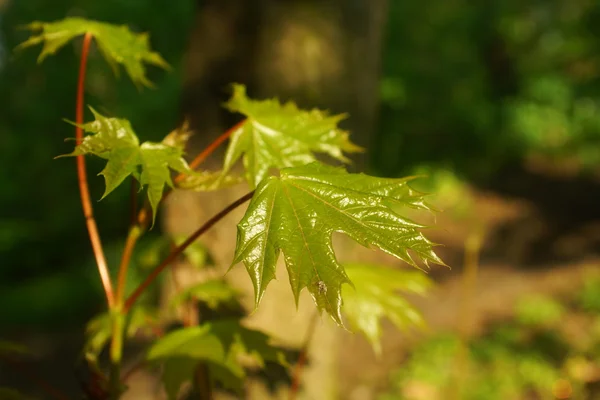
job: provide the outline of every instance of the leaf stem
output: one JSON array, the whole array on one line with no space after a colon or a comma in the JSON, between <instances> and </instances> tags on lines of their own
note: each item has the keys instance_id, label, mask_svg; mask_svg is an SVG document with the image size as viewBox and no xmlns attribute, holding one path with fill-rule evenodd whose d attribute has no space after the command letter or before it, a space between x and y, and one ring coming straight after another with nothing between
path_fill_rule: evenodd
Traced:
<instances>
[{"instance_id":1,"label":"leaf stem","mask_svg":"<svg viewBox=\"0 0 600 400\"><path fill-rule=\"evenodd\" d=\"M295 400L299 391L301 378L305 364L306 364L308 350L316 329L319 313L315 311L312 316L307 329L305 339L300 352L298 360L293 371L292 380L290 391L289 400Z\"/></svg>"},{"instance_id":2,"label":"leaf stem","mask_svg":"<svg viewBox=\"0 0 600 400\"><path fill-rule=\"evenodd\" d=\"M246 118L233 126L217 138L208 146L191 161L189 165L191 169L195 169L203 163L209 155L213 153L218 147L246 122ZM186 175L184 174L180 174L175 178L175 182L177 183L184 179Z\"/></svg>"},{"instance_id":3,"label":"leaf stem","mask_svg":"<svg viewBox=\"0 0 600 400\"><path fill-rule=\"evenodd\" d=\"M180 254L200 236L208 230L232 211L253 197L254 191L252 191L241 197L226 207L210 219L191 235L180 245L171 252L148 276L135 290L127 299L125 302L123 311L127 312L143 292L171 262L175 260Z\"/></svg>"},{"instance_id":4,"label":"leaf stem","mask_svg":"<svg viewBox=\"0 0 600 400\"><path fill-rule=\"evenodd\" d=\"M107 264L93 212L87 180L86 167L84 155L76 156L78 181L80 192L81 201L91 244L105 293L109 309L114 307L114 296L110 276L108 269ZM83 137L83 129L79 126L83 123L84 109L84 95L86 68L90 45L93 37L89 32L85 34L83 41L78 82L76 104L76 141L77 145L81 144Z\"/></svg>"}]
</instances>

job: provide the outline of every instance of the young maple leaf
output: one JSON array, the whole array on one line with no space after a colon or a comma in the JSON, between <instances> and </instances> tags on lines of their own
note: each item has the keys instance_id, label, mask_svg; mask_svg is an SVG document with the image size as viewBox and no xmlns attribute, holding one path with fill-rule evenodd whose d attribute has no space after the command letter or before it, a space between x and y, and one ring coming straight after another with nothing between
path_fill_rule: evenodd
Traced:
<instances>
[{"instance_id":1,"label":"young maple leaf","mask_svg":"<svg viewBox=\"0 0 600 400\"><path fill-rule=\"evenodd\" d=\"M92 34L97 43L100 50L104 57L113 69L114 73L118 76L118 64L122 64L136 86L144 85L150 87L151 83L146 77L144 62L158 66L166 69L170 68L167 62L157 53L150 50L148 34L133 34L126 25L119 26L75 17L70 17L59 21L51 22L44 22L36 21L27 25L26 28L34 32L41 31L38 35L33 36L18 46L17 50L32 46L40 43L44 44L41 52L38 58L38 62L42 62L47 56L55 53L75 37L88 33Z\"/></svg>"},{"instance_id":2,"label":"young maple leaf","mask_svg":"<svg viewBox=\"0 0 600 400\"><path fill-rule=\"evenodd\" d=\"M105 177L106 188L102 198L106 197L130 175L134 176L140 183L142 187L148 185L147 194L153 213L153 224L155 219L157 207L162 197L165 184L173 187L169 169L175 170L180 173L194 174L183 157L183 146L174 147L163 143L145 142L140 145L137 136L126 119L108 118L102 115L90 107L96 121L79 125L75 123L71 123L93 134L85 137L72 153L58 157L74 156L92 154L107 160L106 167L99 173Z\"/></svg>"},{"instance_id":3,"label":"young maple leaf","mask_svg":"<svg viewBox=\"0 0 600 400\"><path fill-rule=\"evenodd\" d=\"M341 284L351 282L343 267L336 260L331 237L333 232L343 232L365 247L374 246L416 267L409 250L427 265L429 261L445 265L432 249L434 244L427 240L419 230L424 227L403 217L393 210L396 205L427 209L423 201L423 195L411 189L407 183L409 179L386 179L367 176L363 174L349 174L342 168L333 167L314 162L309 165L281 170L280 177L269 177L259 184L246 212L238 226L237 244L233 263L244 262L255 288L255 304L259 303L269 282L275 277L276 264L280 251L283 252L291 286L297 303L301 289L307 288L319 309L327 311L337 323L342 324L340 309L342 304Z\"/></svg>"},{"instance_id":4,"label":"young maple leaf","mask_svg":"<svg viewBox=\"0 0 600 400\"><path fill-rule=\"evenodd\" d=\"M398 329L403 329L413 326L421 326L425 323L420 313L404 298L395 292L401 291L406 293L423 294L428 290L432 283L428 277L419 271L407 271L375 265L355 264L346 264L345 269L355 288L344 288L343 293L344 302L342 311L352 328L358 330L368 339L377 355L381 355L381 347L380 343L381 331L380 320L387 317Z\"/></svg>"},{"instance_id":5,"label":"young maple leaf","mask_svg":"<svg viewBox=\"0 0 600 400\"><path fill-rule=\"evenodd\" d=\"M231 389L241 389L246 376L242 355L249 356L258 362L259 366L264 368L266 360L288 366L282 350L270 344L272 338L260 331L246 328L240 324L238 320L221 320L196 326L183 328L167 334L156 341L148 351L147 360L153 362L159 361L163 363L163 382L169 399L176 399L182 385L186 382L192 380L197 371L197 367L200 362L206 363L212 379Z\"/></svg>"},{"instance_id":6,"label":"young maple leaf","mask_svg":"<svg viewBox=\"0 0 600 400\"><path fill-rule=\"evenodd\" d=\"M246 95L246 88L242 85L234 85L234 94L226 105L229 110L244 114L247 118L243 124L233 132L225 157L223 170L226 174L242 156L248 182L254 188L266 176L270 168L281 168L299 166L315 161L315 153L325 153L338 160L349 162L342 152L358 152L363 150L348 139L348 132L338 129L337 124L346 117L342 115L329 116L326 112L315 109L308 111L299 109L294 103L281 104L275 99L257 101L249 99Z\"/></svg>"}]
</instances>

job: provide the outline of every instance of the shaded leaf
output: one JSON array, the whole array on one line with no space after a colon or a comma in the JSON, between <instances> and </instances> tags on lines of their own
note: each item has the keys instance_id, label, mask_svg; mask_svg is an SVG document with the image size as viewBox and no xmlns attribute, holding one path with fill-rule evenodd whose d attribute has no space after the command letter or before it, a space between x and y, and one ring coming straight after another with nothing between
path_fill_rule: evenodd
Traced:
<instances>
[{"instance_id":1,"label":"shaded leaf","mask_svg":"<svg viewBox=\"0 0 600 400\"><path fill-rule=\"evenodd\" d=\"M148 360L156 360L181 357L199 360L213 361L221 364L225 358L225 351L219 337L212 333L210 325L205 324L201 326L188 327L174 331L164 336L156 341L149 350L147 356Z\"/></svg>"},{"instance_id":2,"label":"shaded leaf","mask_svg":"<svg viewBox=\"0 0 600 400\"><path fill-rule=\"evenodd\" d=\"M80 125L73 124L94 135L85 136L81 144L76 146L74 152L58 157L74 156L92 154L107 160L106 167L99 173L105 177L106 188L102 198L104 198L123 182L129 175L133 175L140 183L142 187L147 186L147 194L153 213L153 224L155 219L158 205L162 197L165 185L173 186L170 174L170 168L180 173L193 173L184 159L182 148L173 147L163 143L145 142L140 145L138 138L132 129L128 120L115 118L108 118L100 114L90 107L96 121Z\"/></svg>"},{"instance_id":3,"label":"shaded leaf","mask_svg":"<svg viewBox=\"0 0 600 400\"><path fill-rule=\"evenodd\" d=\"M422 295L428 290L432 283L426 275L419 271L405 271L376 265L354 264L349 264L344 266L348 276L355 288L344 287L343 292L344 303L342 311L352 328L361 332L369 341L377 355L381 353L380 339L381 335L381 320L387 317L398 329L405 329L412 326L422 326L424 322L420 313L405 299L397 293L398 291Z\"/></svg>"},{"instance_id":4,"label":"shaded leaf","mask_svg":"<svg viewBox=\"0 0 600 400\"><path fill-rule=\"evenodd\" d=\"M201 241L197 240L188 245L183 252L183 254L187 260L196 268L203 268L210 264L214 262L210 256L208 249ZM185 242L189 237L185 235L176 235L172 238L174 245L179 246Z\"/></svg>"},{"instance_id":5,"label":"shaded leaf","mask_svg":"<svg viewBox=\"0 0 600 400\"><path fill-rule=\"evenodd\" d=\"M175 306L186 300L195 299L204 303L211 309L216 309L221 303L229 303L235 300L240 293L224 281L220 280L210 280L189 287L178 293L172 300L172 305Z\"/></svg>"},{"instance_id":6,"label":"shaded leaf","mask_svg":"<svg viewBox=\"0 0 600 400\"><path fill-rule=\"evenodd\" d=\"M246 177L251 187L255 187L267 175L270 168L283 168L303 165L315 161L315 153L323 153L343 162L348 161L342 152L357 152L363 150L348 139L348 132L338 129L337 124L346 117L342 115L329 116L326 112L315 109L309 111L301 110L293 103L282 104L275 99L265 100L251 100L246 95L246 88L242 85L233 85L233 96L226 105L228 109L245 115L247 119L231 136L224 162L224 173L227 173L242 156L246 172Z\"/></svg>"},{"instance_id":7,"label":"shaded leaf","mask_svg":"<svg viewBox=\"0 0 600 400\"><path fill-rule=\"evenodd\" d=\"M38 62L42 62L47 56L55 53L75 37L90 33L96 41L101 52L114 71L115 75L118 75L118 64L122 65L134 83L138 86L143 85L151 87L151 83L146 77L145 63L152 64L166 69L170 67L159 54L150 50L148 34L133 34L125 24L120 26L76 17L70 17L59 21L51 22L42 22L38 21L28 24L25 28L38 33L19 45L16 49L20 49L43 43L42 51L38 58Z\"/></svg>"},{"instance_id":8,"label":"shaded leaf","mask_svg":"<svg viewBox=\"0 0 600 400\"><path fill-rule=\"evenodd\" d=\"M351 282L344 269L337 261L331 241L333 232L343 232L365 247L374 246L416 267L415 256L427 265L431 262L444 265L433 250L433 244L423 236L419 229L424 227L401 216L391 206L403 206L426 209L422 195L408 187L408 179L387 179L371 177L363 174L348 174L344 169L327 166L316 162L302 167L283 169L280 177L271 177L261 182L257 189L244 216L238 226L237 246L233 263L244 262L255 288L255 304L259 303L269 282L275 277L276 263L281 250L283 253L293 293L297 302L302 289L307 287L319 309L327 311L337 323L342 324L340 309L342 303L341 284Z\"/></svg>"},{"instance_id":9,"label":"shaded leaf","mask_svg":"<svg viewBox=\"0 0 600 400\"><path fill-rule=\"evenodd\" d=\"M0 356L28 356L33 355L32 351L31 351L25 346L18 343L10 342L11 341L0 340Z\"/></svg>"},{"instance_id":10,"label":"shaded leaf","mask_svg":"<svg viewBox=\"0 0 600 400\"><path fill-rule=\"evenodd\" d=\"M204 324L200 326L183 328L168 334L156 341L147 354L148 361L164 361L163 380L171 400L175 397L184 383L192 380L197 364L201 362L207 365L212 380L219 381L224 387L239 391L243 384L243 379L246 375L240 356L244 354L252 356L260 366L264 366L265 360L273 361L285 364L284 353L269 344L270 338L262 332L240 326L238 319Z\"/></svg>"},{"instance_id":11,"label":"shaded leaf","mask_svg":"<svg viewBox=\"0 0 600 400\"><path fill-rule=\"evenodd\" d=\"M15 389L3 387L0 387L0 399L5 400L35 400L36 398L23 394Z\"/></svg>"}]
</instances>

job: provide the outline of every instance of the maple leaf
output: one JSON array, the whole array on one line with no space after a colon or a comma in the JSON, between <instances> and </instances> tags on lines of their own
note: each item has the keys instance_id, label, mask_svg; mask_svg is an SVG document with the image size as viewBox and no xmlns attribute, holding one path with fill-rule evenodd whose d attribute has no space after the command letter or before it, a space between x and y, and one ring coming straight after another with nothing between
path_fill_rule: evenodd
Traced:
<instances>
[{"instance_id":1,"label":"maple leaf","mask_svg":"<svg viewBox=\"0 0 600 400\"><path fill-rule=\"evenodd\" d=\"M428 209L423 200L423 195L411 189L407 184L409 179L387 179L371 177L363 174L349 174L342 168L332 167L315 162L305 166L280 170L280 177L268 177L258 186L245 214L239 224L235 255L232 265L243 261L249 273L255 289L255 305L259 304L269 282L275 277L276 265L279 253L283 252L291 286L297 304L301 289L307 288L319 309L327 311L338 324L342 324L340 309L342 303L341 284L351 282L343 267L336 260L331 237L333 232L343 232L365 247L374 246L412 265L417 266L409 251L427 265L429 261L444 265L432 249L433 243L426 239L418 229L425 227L401 216L392 208L397 205Z\"/></svg>"},{"instance_id":2,"label":"maple leaf","mask_svg":"<svg viewBox=\"0 0 600 400\"><path fill-rule=\"evenodd\" d=\"M140 183L142 187L147 186L147 194L153 213L153 224L155 219L157 208L162 196L165 184L173 187L169 169L182 173L194 173L183 158L183 148L175 147L163 143L145 142L140 145L139 141L130 124L126 119L108 118L102 115L90 107L96 121L83 124L71 123L94 135L85 136L81 144L77 145L73 152L59 157L74 156L92 154L107 160L106 166L100 173L105 179L106 188L102 198L106 197L130 175L134 176Z\"/></svg>"},{"instance_id":3,"label":"maple leaf","mask_svg":"<svg viewBox=\"0 0 600 400\"><path fill-rule=\"evenodd\" d=\"M248 181L253 188L266 176L270 168L283 168L303 165L315 161L315 153L325 153L338 160L349 162L342 152L357 152L363 150L348 139L348 132L338 129L337 124L346 117L342 115L329 115L323 111L315 109L308 111L299 109L293 102L282 104L275 99L257 101L249 99L246 95L246 88L242 85L233 85L233 96L226 105L229 110L244 114L248 119L232 133L224 161L224 173L227 173L242 155Z\"/></svg>"},{"instance_id":4,"label":"maple leaf","mask_svg":"<svg viewBox=\"0 0 600 400\"><path fill-rule=\"evenodd\" d=\"M249 355L263 368L265 361L272 361L287 365L281 350L269 344L270 337L262 332L244 327L236 320L223 320L204 324L200 326L183 328L168 334L156 341L150 349L146 358L151 361L160 361L164 362L163 383L170 399L175 399L183 383L192 379L198 365L201 361L206 364L213 379L217 379L226 386L233 389L240 388L246 373L241 362L241 355Z\"/></svg>"},{"instance_id":5,"label":"maple leaf","mask_svg":"<svg viewBox=\"0 0 600 400\"><path fill-rule=\"evenodd\" d=\"M342 311L352 328L361 332L370 342L376 354L381 354L381 347L380 343L381 331L380 321L384 318L389 319L398 329L405 329L412 326L423 326L424 322L420 313L404 298L396 293L400 291L422 295L428 290L432 283L426 275L419 271L405 271L376 265L356 264L346 264L345 268L347 275L354 284L354 288L344 287L343 292L344 303Z\"/></svg>"},{"instance_id":6,"label":"maple leaf","mask_svg":"<svg viewBox=\"0 0 600 400\"><path fill-rule=\"evenodd\" d=\"M146 77L144 62L168 69L170 68L166 61L157 53L150 50L148 34L133 34L125 24L120 26L76 17L70 17L54 22L44 22L36 21L24 26L29 30L40 33L30 38L18 46L16 50L43 43L43 47L37 61L41 63L47 56L55 53L75 37L88 33L92 34L101 52L118 77L118 64L122 64L128 74L137 86L143 85L151 87L151 83Z\"/></svg>"}]
</instances>

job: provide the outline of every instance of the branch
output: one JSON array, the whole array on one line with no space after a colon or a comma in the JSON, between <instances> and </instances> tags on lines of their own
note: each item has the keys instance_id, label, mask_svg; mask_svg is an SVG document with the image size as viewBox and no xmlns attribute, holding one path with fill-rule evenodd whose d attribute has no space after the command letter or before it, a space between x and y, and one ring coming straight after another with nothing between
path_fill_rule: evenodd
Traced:
<instances>
[{"instance_id":1,"label":"branch","mask_svg":"<svg viewBox=\"0 0 600 400\"><path fill-rule=\"evenodd\" d=\"M203 163L209 155L213 153L216 149L221 144L226 140L247 121L244 119L233 126L220 136L216 139L207 147L192 160L189 165L191 169L195 169ZM179 174L175 179L176 184L181 181L185 178L186 174Z\"/></svg>"},{"instance_id":2,"label":"branch","mask_svg":"<svg viewBox=\"0 0 600 400\"><path fill-rule=\"evenodd\" d=\"M76 159L78 180L82 205L90 240L103 286L109 308L114 307L114 297L112 285L97 226L94 218L92 205L87 180L86 167L84 155L78 155ZM81 144L83 137L83 130L79 125L83 124L84 108L84 93L87 59L92 38L92 34L88 32L85 35L83 41L77 92L76 109L76 141L77 145Z\"/></svg>"},{"instance_id":3,"label":"branch","mask_svg":"<svg viewBox=\"0 0 600 400\"><path fill-rule=\"evenodd\" d=\"M248 193L232 203L210 219L167 256L149 275L136 289L129 297L126 301L122 312L127 312L143 292L171 262L175 260L182 252L198 238L233 210L252 198L254 191Z\"/></svg>"}]
</instances>

